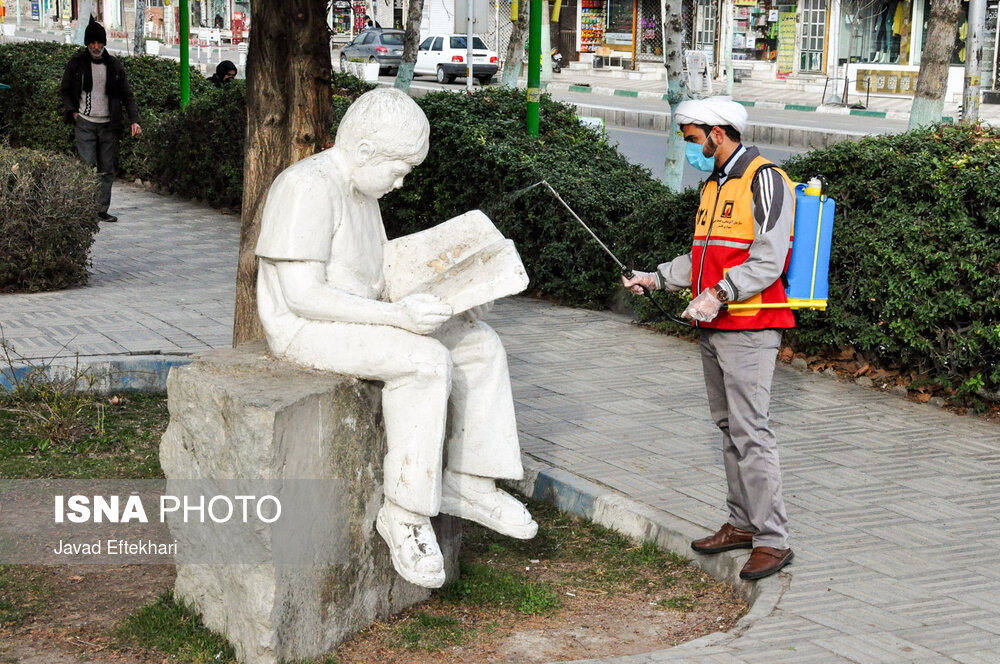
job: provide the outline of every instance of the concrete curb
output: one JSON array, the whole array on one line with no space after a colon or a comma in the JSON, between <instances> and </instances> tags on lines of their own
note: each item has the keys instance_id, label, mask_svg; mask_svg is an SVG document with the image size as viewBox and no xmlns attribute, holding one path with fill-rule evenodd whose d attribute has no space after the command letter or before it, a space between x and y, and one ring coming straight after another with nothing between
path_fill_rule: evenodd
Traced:
<instances>
[{"instance_id":1,"label":"concrete curb","mask_svg":"<svg viewBox=\"0 0 1000 664\"><path fill-rule=\"evenodd\" d=\"M167 376L172 367L190 363L194 357L187 355L139 355L135 356L63 357L34 362L18 364L0 369L0 390L11 390L15 383L36 372L43 373L48 381L63 382L77 377L77 388L101 394L106 394L125 391L165 392Z\"/></svg>"},{"instance_id":2,"label":"concrete curb","mask_svg":"<svg viewBox=\"0 0 1000 664\"><path fill-rule=\"evenodd\" d=\"M730 583L752 608L729 632L716 632L672 648L639 655L597 660L579 660L578 664L590 661L613 662L620 664L648 662L651 654L658 654L658 662L665 654L676 652L678 656L691 656L693 650L717 646L737 638L756 623L772 614L791 581L791 573L783 572L757 582L748 582L739 578L739 571L748 554L732 552L713 555L700 555L690 550L690 540L712 533L703 527L625 497L610 489L559 468L545 465L526 455L521 455L526 475L521 481L507 483L526 495L554 506L564 512L582 517L621 533L637 541L655 541L660 548L689 559L695 565L717 580Z\"/></svg>"}]
</instances>

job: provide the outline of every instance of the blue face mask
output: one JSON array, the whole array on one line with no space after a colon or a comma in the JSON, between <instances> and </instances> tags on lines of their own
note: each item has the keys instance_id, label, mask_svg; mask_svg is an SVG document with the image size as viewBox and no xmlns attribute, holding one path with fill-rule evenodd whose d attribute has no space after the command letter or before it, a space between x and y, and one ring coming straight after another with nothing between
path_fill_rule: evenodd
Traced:
<instances>
[{"instance_id":1,"label":"blue face mask","mask_svg":"<svg viewBox=\"0 0 1000 664\"><path fill-rule=\"evenodd\" d=\"M686 158L689 164L700 171L709 172L713 172L715 168L715 160L714 156L706 157L703 153L703 146L700 144L689 142L686 145Z\"/></svg>"}]
</instances>

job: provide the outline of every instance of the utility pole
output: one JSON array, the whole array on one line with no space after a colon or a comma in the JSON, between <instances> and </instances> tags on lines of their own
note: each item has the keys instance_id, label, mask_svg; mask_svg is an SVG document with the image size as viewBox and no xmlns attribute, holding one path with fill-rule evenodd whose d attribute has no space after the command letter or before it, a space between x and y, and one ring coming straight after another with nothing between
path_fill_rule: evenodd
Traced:
<instances>
[{"instance_id":1,"label":"utility pole","mask_svg":"<svg viewBox=\"0 0 1000 664\"><path fill-rule=\"evenodd\" d=\"M985 26L986 0L970 0L968 14L968 30L966 42L966 56L964 86L962 124L968 124L975 123L979 117L983 41Z\"/></svg>"},{"instance_id":2,"label":"utility pole","mask_svg":"<svg viewBox=\"0 0 1000 664\"><path fill-rule=\"evenodd\" d=\"M468 0L467 9L467 52L466 57L467 61L466 74L466 87L467 93L471 94L473 90L473 56L473 34L474 4L473 0Z\"/></svg>"},{"instance_id":3,"label":"utility pole","mask_svg":"<svg viewBox=\"0 0 1000 664\"><path fill-rule=\"evenodd\" d=\"M186 107L190 100L190 68L189 37L190 29L189 6L189 0L180 0L179 5L180 39L179 43L180 53L180 90L181 104L182 108Z\"/></svg>"},{"instance_id":4,"label":"utility pole","mask_svg":"<svg viewBox=\"0 0 1000 664\"><path fill-rule=\"evenodd\" d=\"M527 128L529 135L537 136L539 132L540 94L541 43L542 0L531 0L529 22L528 61L527 102Z\"/></svg>"}]
</instances>

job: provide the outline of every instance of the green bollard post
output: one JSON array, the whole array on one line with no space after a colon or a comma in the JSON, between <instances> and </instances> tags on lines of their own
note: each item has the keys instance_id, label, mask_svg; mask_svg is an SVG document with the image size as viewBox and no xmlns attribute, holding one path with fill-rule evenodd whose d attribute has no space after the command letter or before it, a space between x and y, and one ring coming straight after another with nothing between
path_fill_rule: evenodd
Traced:
<instances>
[{"instance_id":1,"label":"green bollard post","mask_svg":"<svg viewBox=\"0 0 1000 664\"><path fill-rule=\"evenodd\" d=\"M531 0L529 20L529 34L527 96L527 128L529 135L537 136L539 132L540 84L541 54L541 34L542 8L543 4L541 0Z\"/></svg>"},{"instance_id":2,"label":"green bollard post","mask_svg":"<svg viewBox=\"0 0 1000 664\"><path fill-rule=\"evenodd\" d=\"M189 6L189 0L180 0L179 5L179 16L180 28L179 33L180 45L180 90L181 104L182 108L186 107L190 100L190 76L189 37L190 29Z\"/></svg>"}]
</instances>

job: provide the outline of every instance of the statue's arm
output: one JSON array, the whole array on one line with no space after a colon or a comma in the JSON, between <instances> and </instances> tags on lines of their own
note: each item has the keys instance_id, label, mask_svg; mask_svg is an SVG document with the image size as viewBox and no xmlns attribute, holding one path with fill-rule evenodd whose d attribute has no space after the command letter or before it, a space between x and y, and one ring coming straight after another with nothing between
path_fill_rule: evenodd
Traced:
<instances>
[{"instance_id":1,"label":"statue's arm","mask_svg":"<svg viewBox=\"0 0 1000 664\"><path fill-rule=\"evenodd\" d=\"M428 334L436 329L452 315L452 308L433 295L414 295L393 303L356 296L328 284L325 279L325 264L320 261L301 261L279 260L274 262L282 292L290 311L301 318L319 321L352 323L393 326L419 334Z\"/></svg>"}]
</instances>

